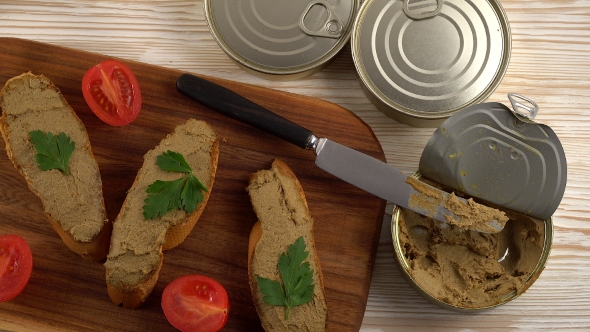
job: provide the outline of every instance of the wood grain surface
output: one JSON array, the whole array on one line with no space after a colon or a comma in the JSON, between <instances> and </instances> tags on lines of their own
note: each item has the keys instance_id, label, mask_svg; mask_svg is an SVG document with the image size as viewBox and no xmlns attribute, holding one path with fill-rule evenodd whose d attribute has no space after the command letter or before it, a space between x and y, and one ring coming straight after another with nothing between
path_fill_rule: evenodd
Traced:
<instances>
[{"instance_id":1,"label":"wood grain surface","mask_svg":"<svg viewBox=\"0 0 590 332\"><path fill-rule=\"evenodd\" d=\"M34 322L44 329L51 326L64 330L89 330L160 331L172 329L160 308L161 292L166 285L177 277L193 273L207 275L219 281L229 293L231 314L225 329L254 331L262 329L252 302L247 277L247 248L250 229L257 219L253 211L246 190L249 174L268 167L275 158L285 161L297 175L305 191L311 213L315 220L314 232L330 310L328 328L332 331L357 331L362 321L385 206L385 202L346 183L315 167L313 152L298 148L255 129L220 115L190 100L176 91L175 82L182 72L139 63L128 62L142 89L143 106L139 117L129 126L114 127L101 122L85 104L81 90L81 79L88 68L104 60L103 56L20 39L1 38L0 62L5 64L0 70L0 82L27 71L47 76L60 90L86 126L92 147L100 169L107 212L110 221L115 219L147 151L153 148L178 125L191 118L206 120L221 138L219 163L216 178L208 204L192 233L182 245L166 252L160 278L151 295L141 308L133 310L115 306L107 296L103 264L84 261L62 244L44 216L39 199L32 194L6 155L3 142L0 154L0 227L3 233L18 233L28 241L34 254L34 271L26 291L14 301L2 304L2 319L24 327ZM213 80L293 121L304 125L321 137L328 137L384 160L381 148L370 128L351 112L339 106L317 99L221 80Z\"/></svg>"},{"instance_id":2,"label":"wood grain surface","mask_svg":"<svg viewBox=\"0 0 590 332\"><path fill-rule=\"evenodd\" d=\"M536 120L551 127L557 134L565 149L568 165L568 182L563 200L553 218L555 229L552 251L545 269L539 278L526 293L508 304L476 314L456 313L430 304L411 288L399 273L393 253L389 221L386 215L382 227L367 305L360 330L365 332L392 331L590 331L590 155L588 145L590 141L590 0L500 0L510 23L512 38L512 54L506 75L497 89L488 100L508 104L507 92L520 93L536 101L541 108ZM417 169L420 154L435 129L411 127L394 121L377 110L364 95L357 80L350 50L347 46L326 69L309 77L289 82L270 81L247 73L230 60L211 36L204 17L202 0L157 1L99 0L0 0L0 36L24 38L195 73L207 75L327 100L352 111L368 124L380 142L388 163L409 174ZM37 326L21 326L8 319L6 308L0 306L0 330L30 330ZM57 330L58 322L50 321L37 330ZM20 199L20 195L12 194L1 201ZM42 322L43 313L37 312L36 317ZM48 232L47 241L56 241ZM0 61L0 68L8 65ZM57 309L48 310L47 316Z\"/></svg>"}]
</instances>

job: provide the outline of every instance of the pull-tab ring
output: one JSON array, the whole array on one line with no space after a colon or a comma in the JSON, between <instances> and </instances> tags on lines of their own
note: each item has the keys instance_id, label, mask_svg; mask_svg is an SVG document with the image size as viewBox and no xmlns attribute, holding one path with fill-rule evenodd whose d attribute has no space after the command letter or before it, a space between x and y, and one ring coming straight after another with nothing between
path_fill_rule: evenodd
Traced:
<instances>
[{"instance_id":1,"label":"pull-tab ring","mask_svg":"<svg viewBox=\"0 0 590 332\"><path fill-rule=\"evenodd\" d=\"M513 110L516 114L525 118L529 120L533 120L536 116L538 112L539 108L537 104L532 100L524 96L512 93L508 93L508 98L512 105ZM522 104L519 100L525 101L530 104Z\"/></svg>"},{"instance_id":2,"label":"pull-tab ring","mask_svg":"<svg viewBox=\"0 0 590 332\"><path fill-rule=\"evenodd\" d=\"M300 18L299 26L303 32L311 36L325 37L330 38L340 38L344 29L344 25L332 9L330 5L327 1L321 0L317 0L309 3L309 4L303 12ZM327 14L327 18L320 29L316 30L312 30L305 26L305 19L311 10L314 6L321 6L326 10Z\"/></svg>"},{"instance_id":3,"label":"pull-tab ring","mask_svg":"<svg viewBox=\"0 0 590 332\"><path fill-rule=\"evenodd\" d=\"M414 20L419 20L436 16L440 13L444 0L436 0L437 4L437 8L433 11L421 13L414 12L410 11L409 6L409 4L410 0L403 0L403 10L406 15L410 18Z\"/></svg>"}]
</instances>

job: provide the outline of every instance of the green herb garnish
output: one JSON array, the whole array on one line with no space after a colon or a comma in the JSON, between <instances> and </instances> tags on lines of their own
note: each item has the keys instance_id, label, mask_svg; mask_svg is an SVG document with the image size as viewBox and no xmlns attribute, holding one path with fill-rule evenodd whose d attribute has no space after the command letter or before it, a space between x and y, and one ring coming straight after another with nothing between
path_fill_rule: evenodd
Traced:
<instances>
[{"instance_id":1,"label":"green herb garnish","mask_svg":"<svg viewBox=\"0 0 590 332\"><path fill-rule=\"evenodd\" d=\"M311 301L314 294L314 287L312 278L313 271L310 267L309 262L302 262L308 257L309 252L305 251L306 247L303 237L299 237L293 244L288 247L288 252L280 255L278 266L283 283L283 285L278 281L256 276L261 293L264 295L263 299L267 304L274 305L286 306L285 316L285 320L289 318L290 309L294 306L300 305Z\"/></svg>"},{"instance_id":2,"label":"green herb garnish","mask_svg":"<svg viewBox=\"0 0 590 332\"><path fill-rule=\"evenodd\" d=\"M189 214L193 212L199 203L203 201L204 197L202 192L207 192L207 188L199 181L186 161L182 154L168 150L157 157L157 165L164 171L187 173L183 177L173 181L165 181L157 180L147 187L148 196L145 200L144 210L143 214L145 219L153 219L159 216L163 216L170 211L176 209L180 210L183 209Z\"/></svg>"},{"instance_id":3,"label":"green herb garnish","mask_svg":"<svg viewBox=\"0 0 590 332\"><path fill-rule=\"evenodd\" d=\"M49 132L45 133L39 130L29 132L29 138L32 141L37 152L34 159L37 161L39 169L44 170L58 169L67 175L69 175L68 162L75 148L75 144L63 131L56 136Z\"/></svg>"}]
</instances>

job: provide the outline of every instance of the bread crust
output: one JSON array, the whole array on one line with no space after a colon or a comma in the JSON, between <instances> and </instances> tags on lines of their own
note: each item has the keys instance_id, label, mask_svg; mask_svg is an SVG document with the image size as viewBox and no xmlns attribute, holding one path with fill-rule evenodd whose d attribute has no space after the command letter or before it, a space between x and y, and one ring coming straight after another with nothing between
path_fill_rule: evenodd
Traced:
<instances>
[{"instance_id":1,"label":"bread crust","mask_svg":"<svg viewBox=\"0 0 590 332\"><path fill-rule=\"evenodd\" d=\"M81 256L84 260L96 262L104 261L108 252L110 242L112 227L112 223L109 221L105 223L102 229L91 242L84 242L76 241L72 235L64 230L50 215L46 215L53 227L67 247Z\"/></svg>"},{"instance_id":2,"label":"bread crust","mask_svg":"<svg viewBox=\"0 0 590 332\"><path fill-rule=\"evenodd\" d=\"M315 318L309 317L311 321L313 319L321 323L314 325L300 326L296 323L285 321L280 310L269 311L277 307L271 309L268 305L262 304L260 292L258 288L257 275L253 263L255 255L266 255L265 248L262 247L261 241L265 235L260 215L259 220L254 224L249 235L248 252L248 269L249 283L255 307L258 314L261 320L261 324L266 331L287 331L295 329L304 329L318 331L322 331L326 329L328 311L325 296L323 277L319 260L315 246L315 242L313 234L313 219L309 218L311 224L306 229L307 234L296 234L304 237L307 245L307 249L309 253L308 261L315 265L314 271L317 275L314 299L309 303L304 305L315 306L314 315L320 316ZM296 176L286 163L276 158L272 164L272 169L286 176L289 180L293 182L295 191L301 200L309 216L308 206L303 189ZM248 189L250 191L253 183L256 182L260 172L250 175L250 185ZM272 225L274 231L281 232L281 221L278 221L277 225ZM289 241L281 244L285 251L292 242ZM265 317L274 316L275 320L273 323ZM297 307L291 308L291 314L297 311ZM254 209L259 214L256 210L260 208L253 202ZM278 254L275 259L278 263ZM289 233L291 229L284 231ZM290 190L284 187L283 190Z\"/></svg>"},{"instance_id":3,"label":"bread crust","mask_svg":"<svg viewBox=\"0 0 590 332\"><path fill-rule=\"evenodd\" d=\"M163 251L171 249L181 244L191 232L206 207L213 188L219 157L219 138L216 138L211 145L210 158L210 167L211 171L210 176L210 183L207 191L203 193L203 200L193 212L185 217L184 220L173 226L168 227L163 244L159 248L159 259L158 266L153 270L149 274L144 280L132 287L127 287L123 289L109 282L109 268L106 269L106 281L108 294L114 304L123 306L129 308L137 308L143 304L153 289L157 282L164 258ZM139 181L139 172L132 185L133 188ZM130 198L128 194L123 205L124 207ZM115 243L111 241L111 252Z\"/></svg>"},{"instance_id":4,"label":"bread crust","mask_svg":"<svg viewBox=\"0 0 590 332\"><path fill-rule=\"evenodd\" d=\"M127 308L137 308L143 304L151 292L157 282L161 268L163 264L163 254L161 250L159 254L160 258L159 264L148 279L129 290L121 290L114 285L108 282L108 277L106 280L108 294L114 304L118 305L122 305ZM106 275L108 275L109 270L106 270Z\"/></svg>"},{"instance_id":5,"label":"bread crust","mask_svg":"<svg viewBox=\"0 0 590 332\"><path fill-rule=\"evenodd\" d=\"M41 194L34 189L29 178L23 168L15 159L15 154L9 135L11 128L6 120L8 113L4 111L0 117L0 131L6 144L6 151L9 158L12 162L14 166L26 181L29 188L41 201L46 215L52 226L58 234L66 246L72 251L77 253L84 259L90 261L100 261L104 260L108 252L112 225L108 220L103 199L101 202L101 212L104 223L100 231L89 241L82 241L76 240L72 234L64 229L56 219L52 215L48 213L43 199L41 199ZM4 88L0 91L0 102L3 98L7 87L14 82L31 78L36 78L43 82L48 82L47 89L55 90L58 94L64 107L70 109L70 115L74 117L79 123L84 135L88 137L82 122L55 85L49 79L43 75L35 75L30 72L11 78L7 81ZM88 143L88 146L76 147L83 149L95 160L92 150ZM102 197L102 183L98 188ZM100 178L100 174L95 175Z\"/></svg>"}]
</instances>

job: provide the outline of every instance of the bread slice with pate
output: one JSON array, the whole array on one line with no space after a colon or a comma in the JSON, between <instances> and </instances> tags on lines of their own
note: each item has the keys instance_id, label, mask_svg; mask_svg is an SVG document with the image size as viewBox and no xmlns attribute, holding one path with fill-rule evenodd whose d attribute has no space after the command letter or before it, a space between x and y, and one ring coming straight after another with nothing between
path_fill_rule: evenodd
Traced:
<instances>
[{"instance_id":1,"label":"bread slice with pate","mask_svg":"<svg viewBox=\"0 0 590 332\"><path fill-rule=\"evenodd\" d=\"M214 131L206 122L190 119L185 123L180 125L156 147L145 154L143 163L117 217L114 222L110 250L105 263L108 294L115 304L131 308L135 308L141 305L151 292L157 281L163 261L163 250L171 249L182 243L191 231L205 208L214 183L219 154L219 141ZM144 218L144 206L148 197L147 188L156 181L173 181L184 177L183 173L163 170L157 164L158 157L169 150L182 155L196 177L207 189L203 194L203 199L191 214L182 209L175 209L151 219Z\"/></svg>"},{"instance_id":2,"label":"bread slice with pate","mask_svg":"<svg viewBox=\"0 0 590 332\"><path fill-rule=\"evenodd\" d=\"M261 170L251 175L247 189L255 212L258 218L250 233L248 253L248 266L249 282L254 303L263 327L267 331L325 331L327 322L328 312L327 302L324 293L323 278L315 246L313 231L314 220L310 214L302 186L293 172L283 161L276 159L269 170ZM258 277L274 280L281 280L278 264L280 256L301 236L305 242L306 251L310 252L305 260L313 272L312 280L314 285L314 292L311 301L291 308L287 318L285 314L286 307L266 303L258 281Z\"/></svg>"},{"instance_id":3,"label":"bread slice with pate","mask_svg":"<svg viewBox=\"0 0 590 332\"><path fill-rule=\"evenodd\" d=\"M6 144L6 150L9 158L25 179L31 191L40 198L44 211L52 225L68 248L90 261L103 261L108 251L111 232L111 223L107 220L102 190L102 183L97 162L94 157L85 127L58 89L49 79L42 75L38 76L28 72L8 80L0 92L0 106L2 113L0 120L0 130ZM51 134L57 136L63 132L75 145L67 165L68 174L58 169L41 170L36 158L38 152L29 133L41 130L45 135Z\"/></svg>"}]
</instances>

